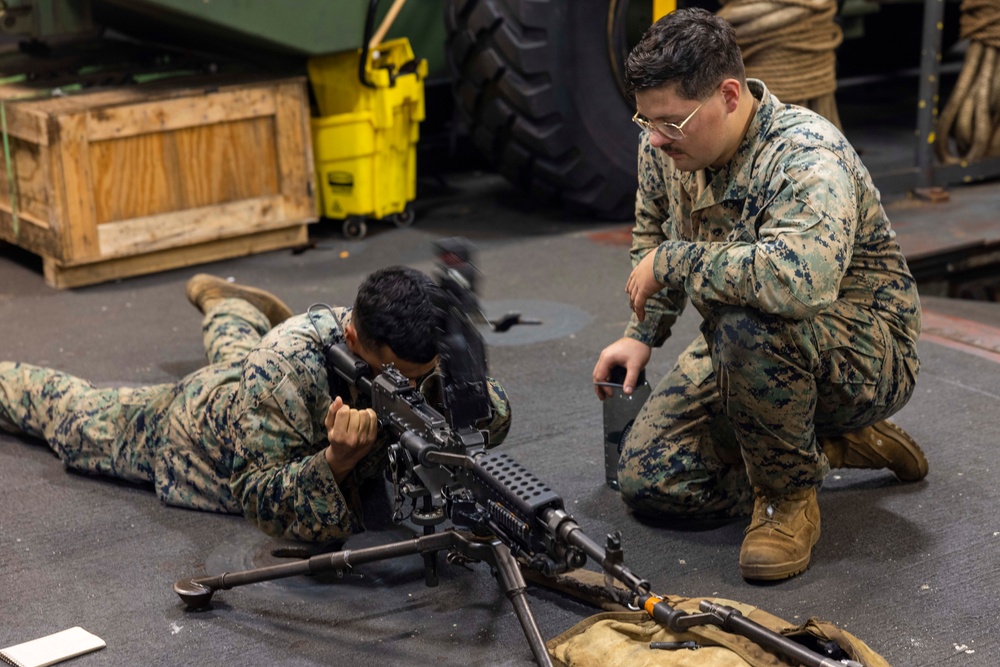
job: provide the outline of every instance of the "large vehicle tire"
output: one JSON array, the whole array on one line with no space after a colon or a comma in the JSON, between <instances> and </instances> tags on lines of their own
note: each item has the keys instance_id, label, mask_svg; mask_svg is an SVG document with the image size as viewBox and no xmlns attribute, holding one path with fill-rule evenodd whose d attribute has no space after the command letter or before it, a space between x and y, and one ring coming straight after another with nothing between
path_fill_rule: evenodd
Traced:
<instances>
[{"instance_id":1,"label":"large vehicle tire","mask_svg":"<svg viewBox=\"0 0 1000 667\"><path fill-rule=\"evenodd\" d=\"M457 106L473 142L508 180L538 197L556 198L573 209L607 219L630 219L634 214L638 136L638 129L630 119L635 110L625 98L620 84L624 34L622 4L628 0L446 0L446 21L448 36L446 52Z\"/></svg>"}]
</instances>

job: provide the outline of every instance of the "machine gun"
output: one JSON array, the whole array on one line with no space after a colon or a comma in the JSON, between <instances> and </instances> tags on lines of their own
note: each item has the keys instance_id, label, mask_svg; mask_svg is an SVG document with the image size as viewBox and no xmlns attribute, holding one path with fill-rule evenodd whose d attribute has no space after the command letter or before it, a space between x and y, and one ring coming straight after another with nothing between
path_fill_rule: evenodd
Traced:
<instances>
[{"instance_id":1,"label":"machine gun","mask_svg":"<svg viewBox=\"0 0 1000 667\"><path fill-rule=\"evenodd\" d=\"M370 399L381 431L389 435L387 471L398 503L412 502L411 522L423 528L423 535L392 544L320 554L303 561L205 577L181 579L174 584L174 591L192 609L207 606L216 590L297 575L342 572L367 563L418 554L424 557L426 584L437 585L437 553L446 552L450 561L489 563L514 608L537 664L553 665L528 604L522 566L549 577L585 565L589 557L604 570L608 595L625 606L642 610L677 633L698 625L713 625L745 637L801 666L812 667L864 667L855 661L829 658L745 618L737 609L707 601L700 602L700 614L677 610L651 591L651 585L624 565L620 534L609 535L603 546L587 536L565 509L561 497L509 454L488 450L488 434L479 427L491 414L486 375L485 347L473 321L480 312L474 294L475 273L467 245L459 239L438 242L437 293L433 299L441 315L440 360L443 410L438 410L397 370L389 365L374 376L367 364L342 345L330 345L326 351L329 382L347 382ZM447 521L452 526L438 533L437 526ZM612 578L626 587L613 586Z\"/></svg>"}]
</instances>

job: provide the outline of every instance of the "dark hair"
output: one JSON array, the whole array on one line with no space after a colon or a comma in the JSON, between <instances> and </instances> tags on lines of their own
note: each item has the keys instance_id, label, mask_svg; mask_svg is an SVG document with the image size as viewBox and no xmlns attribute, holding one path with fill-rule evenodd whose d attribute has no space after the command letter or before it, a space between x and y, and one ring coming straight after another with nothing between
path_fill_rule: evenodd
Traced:
<instances>
[{"instance_id":1,"label":"dark hair","mask_svg":"<svg viewBox=\"0 0 1000 667\"><path fill-rule=\"evenodd\" d=\"M694 100L705 99L725 78L735 78L743 84L745 80L745 69L733 27L724 19L702 8L679 9L666 15L651 26L632 50L625 64L625 80L627 93L634 98L635 92L673 84L678 84L677 92L681 97Z\"/></svg>"},{"instance_id":2,"label":"dark hair","mask_svg":"<svg viewBox=\"0 0 1000 667\"><path fill-rule=\"evenodd\" d=\"M352 321L360 340L366 347L377 349L386 344L400 359L421 364L431 361L437 353L437 344L439 336L439 312L432 300L433 291L440 289L427 275L415 269L403 266L390 266L371 273L363 282L359 288L353 310Z\"/></svg>"}]
</instances>

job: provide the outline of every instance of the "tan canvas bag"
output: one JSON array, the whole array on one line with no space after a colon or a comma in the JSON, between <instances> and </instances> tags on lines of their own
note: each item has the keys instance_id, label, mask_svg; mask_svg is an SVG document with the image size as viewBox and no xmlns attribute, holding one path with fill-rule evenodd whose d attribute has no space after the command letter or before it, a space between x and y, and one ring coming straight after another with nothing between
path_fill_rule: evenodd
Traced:
<instances>
[{"instance_id":1,"label":"tan canvas bag","mask_svg":"<svg viewBox=\"0 0 1000 667\"><path fill-rule=\"evenodd\" d=\"M600 613L579 623L546 644L557 666L564 667L787 667L791 665L750 640L713 626L698 626L677 634L650 618L644 611ZM859 639L832 624L812 618L800 625L792 624L753 606L717 598L693 598L669 597L665 600L675 608L697 614L699 602L705 599L734 608L750 620L776 632L790 637L808 633L822 642L835 641L854 660L868 667L890 667L889 663ZM650 649L650 642L695 642L700 648L670 650Z\"/></svg>"}]
</instances>

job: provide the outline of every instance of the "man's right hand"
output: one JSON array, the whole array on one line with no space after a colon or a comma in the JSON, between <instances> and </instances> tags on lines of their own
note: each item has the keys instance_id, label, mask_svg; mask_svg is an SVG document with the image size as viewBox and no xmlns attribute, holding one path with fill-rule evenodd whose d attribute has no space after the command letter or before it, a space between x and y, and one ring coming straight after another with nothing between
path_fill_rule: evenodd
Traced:
<instances>
[{"instance_id":1,"label":"man's right hand","mask_svg":"<svg viewBox=\"0 0 1000 667\"><path fill-rule=\"evenodd\" d=\"M625 394L630 394L634 391L640 371L644 369L651 356L651 347L630 337L623 337L603 350L593 372L593 379L595 383L608 381L613 367L622 366L626 368L626 377L623 390ZM595 385L595 391L599 399L603 400L611 396L613 392L612 387Z\"/></svg>"},{"instance_id":2,"label":"man's right hand","mask_svg":"<svg viewBox=\"0 0 1000 667\"><path fill-rule=\"evenodd\" d=\"M377 417L373 409L358 410L348 407L338 395L332 402L325 420L329 445L325 451L325 457L338 484L342 482L364 456L370 452L376 440L377 430Z\"/></svg>"}]
</instances>

